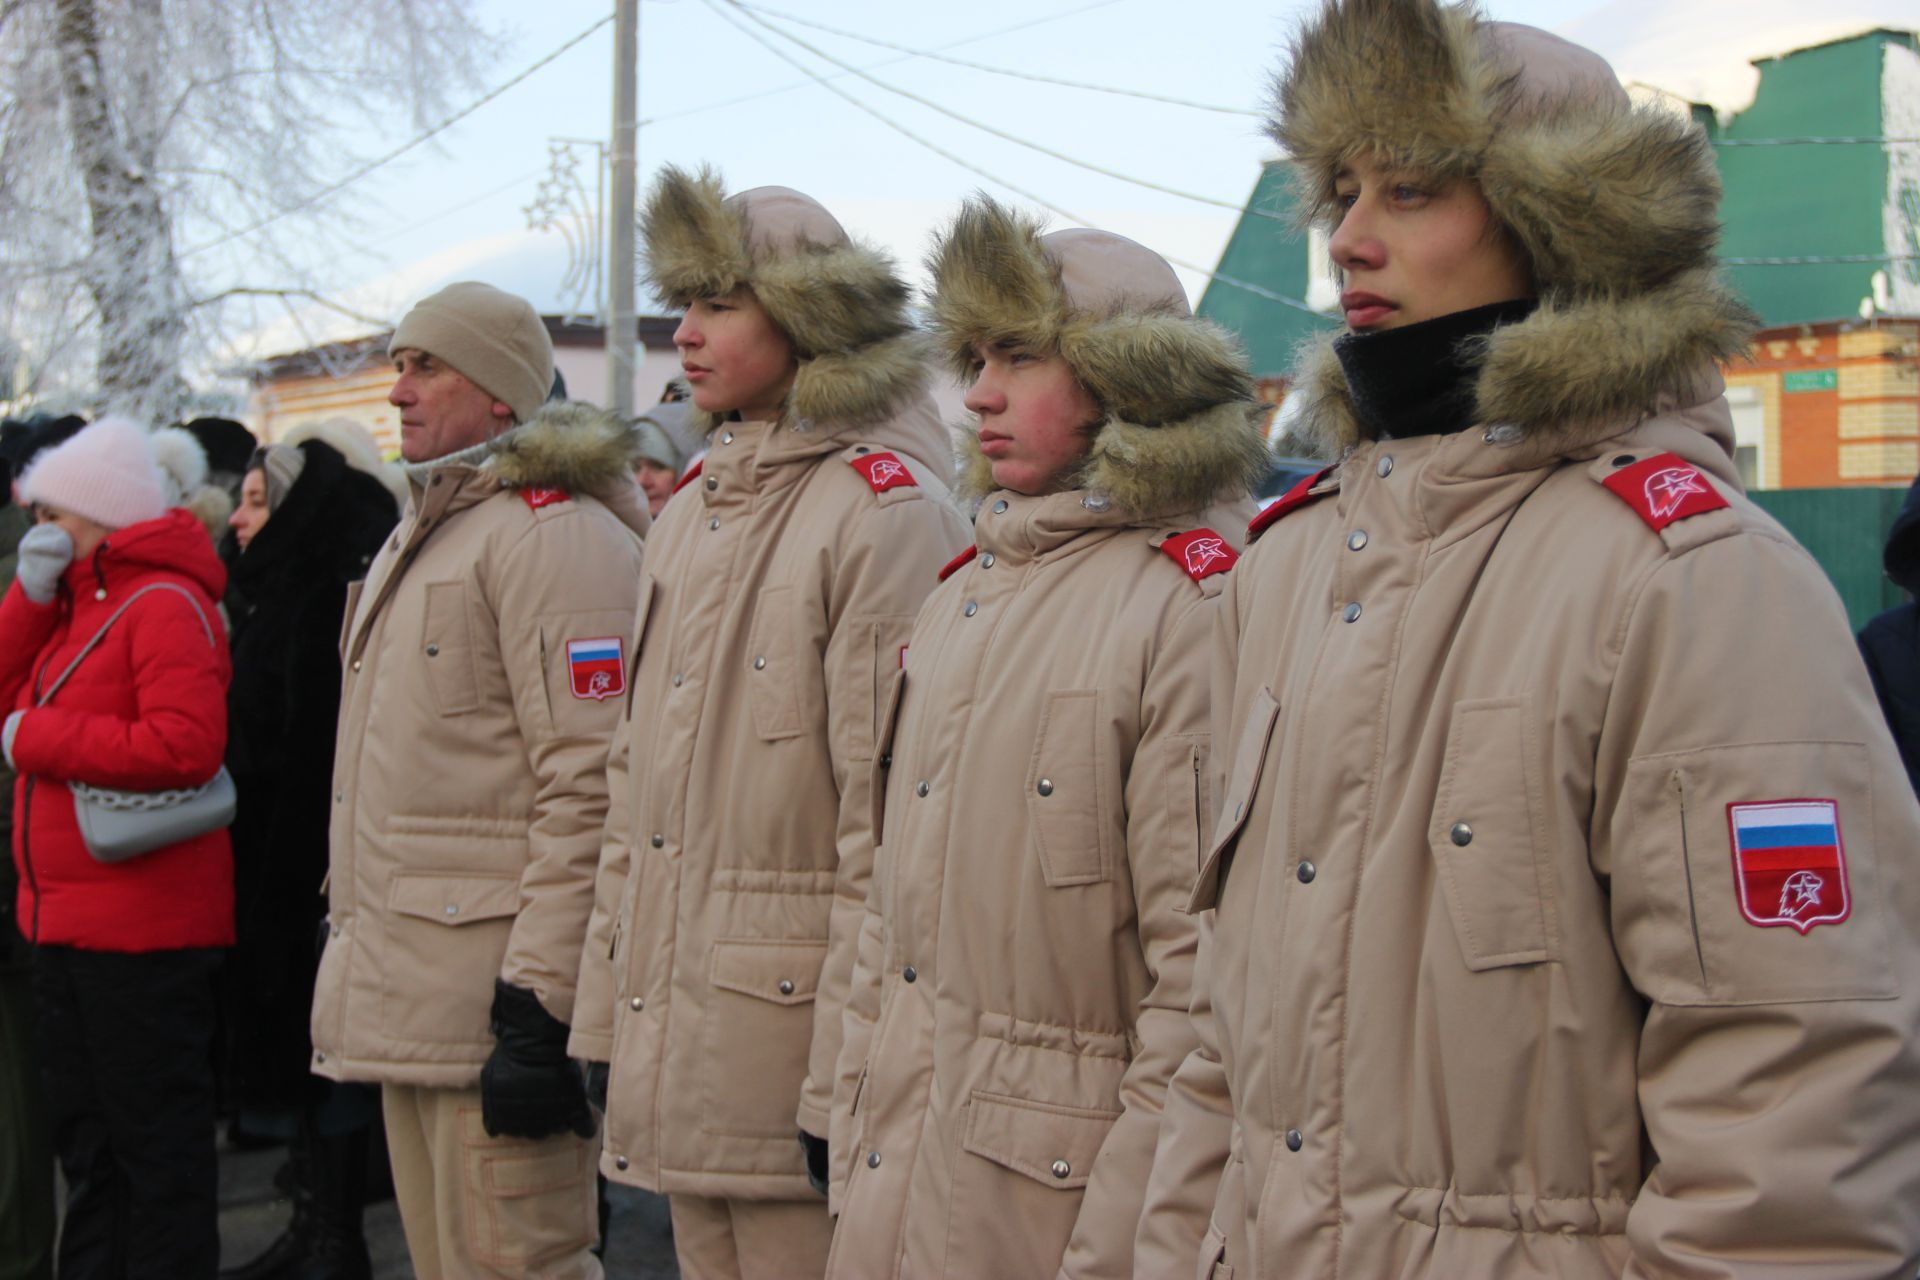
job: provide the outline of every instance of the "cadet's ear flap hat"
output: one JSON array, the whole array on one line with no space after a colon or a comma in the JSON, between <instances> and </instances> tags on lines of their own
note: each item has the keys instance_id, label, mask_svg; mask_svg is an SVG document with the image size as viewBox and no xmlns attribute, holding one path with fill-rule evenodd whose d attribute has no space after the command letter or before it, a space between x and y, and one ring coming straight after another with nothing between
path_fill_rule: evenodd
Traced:
<instances>
[{"instance_id":1,"label":"cadet's ear flap hat","mask_svg":"<svg viewBox=\"0 0 1920 1280\"><path fill-rule=\"evenodd\" d=\"M1261 413L1243 351L1224 331L1192 315L1174 271L1159 255L1127 238L1098 230L1072 229L1043 234L1039 223L979 194L967 201L930 256L932 322L945 360L963 383L973 378L974 345L1006 344L1063 358L1104 415L1077 486L1093 490L1135 515L1187 512L1246 492L1265 470L1267 451L1256 423ZM991 490L990 469L970 438L961 487L976 495Z\"/></svg>"},{"instance_id":2,"label":"cadet's ear flap hat","mask_svg":"<svg viewBox=\"0 0 1920 1280\"><path fill-rule=\"evenodd\" d=\"M802 427L816 421L861 425L887 417L924 384L926 369L907 309L909 291L884 253L852 240L832 215L808 196L783 187L759 187L728 197L717 174L707 167L694 174L670 165L660 173L641 213L646 283L659 296L678 307L747 286L792 345L799 366L782 420Z\"/></svg>"},{"instance_id":3,"label":"cadet's ear flap hat","mask_svg":"<svg viewBox=\"0 0 1920 1280\"><path fill-rule=\"evenodd\" d=\"M1698 124L1659 105L1635 106L1600 56L1536 28L1486 21L1471 3L1445 5L1433 0L1327 0L1294 40L1289 61L1275 77L1268 133L1290 158L1304 218L1330 228L1340 221L1334 176L1348 162L1364 157L1433 181L1468 179L1521 247L1531 266L1541 306L1528 321L1499 328L1490 341L1478 389L1481 417L1531 430L1554 418L1593 422L1644 413L1711 364L1744 353L1754 318L1716 277L1720 185L1711 146ZM1318 400L1307 409L1306 429L1332 449L1353 443L1352 423L1328 420ZM1338 382L1323 339L1300 374L1309 391Z\"/></svg>"}]
</instances>

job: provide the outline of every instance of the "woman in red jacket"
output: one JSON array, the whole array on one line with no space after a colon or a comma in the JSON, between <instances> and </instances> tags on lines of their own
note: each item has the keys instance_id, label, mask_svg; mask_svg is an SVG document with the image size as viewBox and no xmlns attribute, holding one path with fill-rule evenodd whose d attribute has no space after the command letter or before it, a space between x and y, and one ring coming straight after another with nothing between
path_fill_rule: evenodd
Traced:
<instances>
[{"instance_id":1,"label":"woman in red jacket","mask_svg":"<svg viewBox=\"0 0 1920 1280\"><path fill-rule=\"evenodd\" d=\"M20 482L38 524L21 540L17 581L0 602L0 704L13 709L0 730L0 747L18 773L14 854L20 874L18 925L33 944L41 1055L57 1153L70 1187L58 1266L61 1277L213 1277L218 1266L214 1109L209 1058L214 1018L213 971L233 936L232 864L227 832L220 829L117 863L92 858L79 832L70 782L147 793L206 784L223 763L229 656L216 606L226 576L200 523L183 509L167 510L145 431L125 419L104 419L44 455ZM88 653L81 652L137 590L153 584L169 585L135 599ZM69 679L45 696L71 663Z\"/></svg>"}]
</instances>

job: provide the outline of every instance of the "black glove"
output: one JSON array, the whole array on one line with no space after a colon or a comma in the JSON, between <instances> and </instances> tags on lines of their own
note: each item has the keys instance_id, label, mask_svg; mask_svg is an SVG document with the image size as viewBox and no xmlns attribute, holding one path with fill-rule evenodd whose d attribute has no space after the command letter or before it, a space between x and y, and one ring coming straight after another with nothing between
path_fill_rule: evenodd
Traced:
<instances>
[{"instance_id":1,"label":"black glove","mask_svg":"<svg viewBox=\"0 0 1920 1280\"><path fill-rule=\"evenodd\" d=\"M827 1140L815 1136L802 1130L798 1136L804 1153L808 1180L813 1189L823 1196L829 1195L829 1149Z\"/></svg>"},{"instance_id":2,"label":"black glove","mask_svg":"<svg viewBox=\"0 0 1920 1280\"><path fill-rule=\"evenodd\" d=\"M607 1109L610 1074L610 1064L596 1061L586 1063L586 1087L588 1100L594 1108L604 1115Z\"/></svg>"},{"instance_id":3,"label":"black glove","mask_svg":"<svg viewBox=\"0 0 1920 1280\"><path fill-rule=\"evenodd\" d=\"M497 1043L481 1072L482 1124L489 1135L542 1139L570 1129L581 1138L591 1137L597 1129L589 1108L581 1073L565 1051L570 1028L543 1009L534 993L496 978L490 1025Z\"/></svg>"}]
</instances>

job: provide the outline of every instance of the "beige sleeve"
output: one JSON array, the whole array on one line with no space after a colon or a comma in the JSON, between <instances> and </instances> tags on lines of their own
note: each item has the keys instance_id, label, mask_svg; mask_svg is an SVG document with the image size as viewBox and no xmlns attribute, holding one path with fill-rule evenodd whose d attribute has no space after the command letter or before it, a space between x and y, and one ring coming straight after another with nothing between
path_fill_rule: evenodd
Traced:
<instances>
[{"instance_id":1,"label":"beige sleeve","mask_svg":"<svg viewBox=\"0 0 1920 1280\"><path fill-rule=\"evenodd\" d=\"M939 569L969 537L964 522L946 503L919 497L882 503L859 516L848 531L825 594L829 609L825 675L828 709L828 742L840 797L837 836L838 865L829 928L829 948L818 982L807 1078L803 1084L795 1122L802 1131L829 1139L843 1024L873 865L872 766L879 717L922 602L938 583Z\"/></svg>"},{"instance_id":2,"label":"beige sleeve","mask_svg":"<svg viewBox=\"0 0 1920 1280\"><path fill-rule=\"evenodd\" d=\"M499 977L534 992L553 1017L572 1023L583 944L594 904L596 875L607 811L607 757L625 700L575 695L570 670L567 642L629 635L642 570L640 540L596 504L537 521L505 554L491 584L499 627L499 642L524 750L535 779L535 798L528 833L528 864L520 880L521 908L514 922Z\"/></svg>"},{"instance_id":3,"label":"beige sleeve","mask_svg":"<svg viewBox=\"0 0 1920 1280\"><path fill-rule=\"evenodd\" d=\"M1609 878L1615 951L1647 1005L1639 1052L1639 1096L1649 1158L1646 1180L1627 1217L1628 1276L1726 1280L1765 1272L1829 1277L1912 1276L1920 1262L1920 912L1920 812L1885 727L1838 601L1811 557L1781 538L1747 531L1677 554L1653 572L1628 617L1597 754L1591 851L1595 873ZM1819 906L1833 917L1804 929L1773 922L1787 895L1763 879L1773 860L1744 861L1738 821L1771 800L1831 811L1837 820L1839 862L1822 861Z\"/></svg>"}]
</instances>

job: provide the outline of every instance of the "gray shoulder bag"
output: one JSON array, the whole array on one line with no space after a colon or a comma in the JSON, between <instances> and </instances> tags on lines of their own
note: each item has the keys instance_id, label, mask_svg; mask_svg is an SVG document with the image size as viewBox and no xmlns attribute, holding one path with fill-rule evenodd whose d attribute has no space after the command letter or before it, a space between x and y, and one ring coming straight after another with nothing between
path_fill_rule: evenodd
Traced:
<instances>
[{"instance_id":1,"label":"gray shoulder bag","mask_svg":"<svg viewBox=\"0 0 1920 1280\"><path fill-rule=\"evenodd\" d=\"M115 863L228 826L234 817L237 800L235 785L223 764L211 780L198 787L152 792L127 791L96 787L76 781L69 782L79 829L89 854L102 863ZM199 617L210 648L217 645L205 613L189 591L175 583L158 582L137 589L114 612L36 702L36 707L45 707L79 665L103 640L110 629L137 599L151 591L169 590L185 598Z\"/></svg>"}]
</instances>

